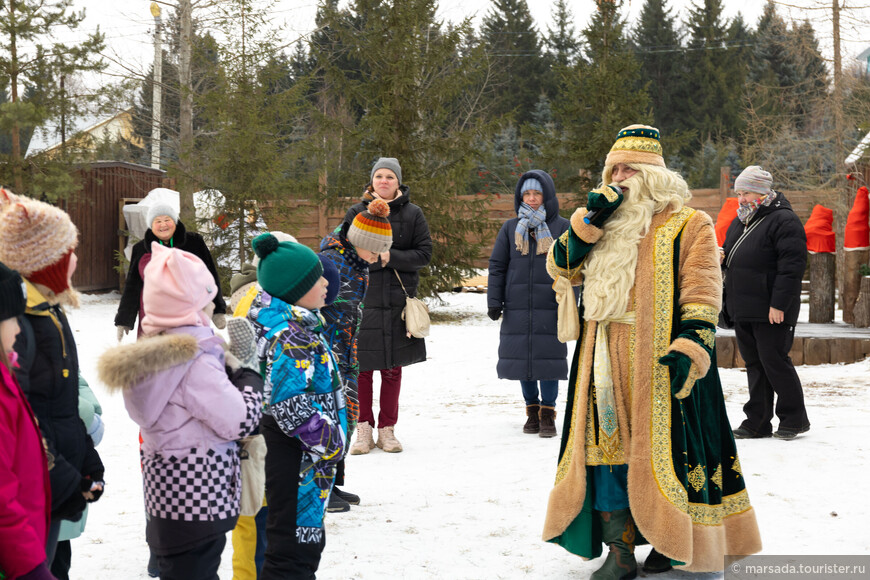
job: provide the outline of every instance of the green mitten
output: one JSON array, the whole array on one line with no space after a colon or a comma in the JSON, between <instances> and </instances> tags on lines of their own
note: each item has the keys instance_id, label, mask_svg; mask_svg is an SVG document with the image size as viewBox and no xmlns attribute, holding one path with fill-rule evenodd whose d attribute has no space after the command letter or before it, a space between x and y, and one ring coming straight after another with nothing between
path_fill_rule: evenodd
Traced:
<instances>
[{"instance_id":1,"label":"green mitten","mask_svg":"<svg viewBox=\"0 0 870 580\"><path fill-rule=\"evenodd\" d=\"M595 189L588 193L586 208L589 212L583 220L594 226L599 227L605 222L620 205L624 198L621 188L612 185L608 185Z\"/></svg>"},{"instance_id":2,"label":"green mitten","mask_svg":"<svg viewBox=\"0 0 870 580\"><path fill-rule=\"evenodd\" d=\"M677 398L683 398L688 396L697 377L697 372L693 372L693 363L689 356L681 352L676 351L672 351L667 354L659 358L658 362L663 365L669 367L671 379L671 390L673 395Z\"/></svg>"}]
</instances>

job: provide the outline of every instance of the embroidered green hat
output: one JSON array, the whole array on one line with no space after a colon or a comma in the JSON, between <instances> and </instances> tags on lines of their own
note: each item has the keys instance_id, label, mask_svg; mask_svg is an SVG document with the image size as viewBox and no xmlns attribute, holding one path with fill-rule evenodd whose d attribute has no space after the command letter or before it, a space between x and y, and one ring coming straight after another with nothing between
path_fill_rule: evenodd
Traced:
<instances>
[{"instance_id":1,"label":"embroidered green hat","mask_svg":"<svg viewBox=\"0 0 870 580\"><path fill-rule=\"evenodd\" d=\"M660 141L660 133L657 128L645 125L634 124L624 128L619 131L615 142L606 158L605 165L612 166L619 163L632 164L646 164L666 167L663 157L663 152Z\"/></svg>"},{"instance_id":2,"label":"embroidered green hat","mask_svg":"<svg viewBox=\"0 0 870 580\"><path fill-rule=\"evenodd\" d=\"M257 281L266 292L290 304L294 304L312 288L322 275L323 267L319 258L309 247L293 242L280 242L272 233L264 233L253 240L252 245L256 254L260 259L257 269Z\"/></svg>"}]
</instances>

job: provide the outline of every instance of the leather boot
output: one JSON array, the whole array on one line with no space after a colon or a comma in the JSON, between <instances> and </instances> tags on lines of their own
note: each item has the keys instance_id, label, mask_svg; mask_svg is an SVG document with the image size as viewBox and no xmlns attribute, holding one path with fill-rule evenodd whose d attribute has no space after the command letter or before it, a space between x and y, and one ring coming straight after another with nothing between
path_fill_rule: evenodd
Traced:
<instances>
[{"instance_id":1,"label":"leather boot","mask_svg":"<svg viewBox=\"0 0 870 580\"><path fill-rule=\"evenodd\" d=\"M541 406L540 411L540 431L539 436L543 438L548 438L555 437L557 434L555 423L556 412L554 407Z\"/></svg>"},{"instance_id":2,"label":"leather boot","mask_svg":"<svg viewBox=\"0 0 870 580\"><path fill-rule=\"evenodd\" d=\"M662 554L653 548L645 561L643 567L644 572L652 574L662 573L671 570L672 566L670 558Z\"/></svg>"},{"instance_id":3,"label":"leather boot","mask_svg":"<svg viewBox=\"0 0 870 580\"><path fill-rule=\"evenodd\" d=\"M592 580L631 580L637 577L637 563L634 556L634 549L636 530L629 508L610 512L599 512L602 523L602 538L609 547L609 553L604 564L590 576Z\"/></svg>"},{"instance_id":4,"label":"leather boot","mask_svg":"<svg viewBox=\"0 0 870 580\"><path fill-rule=\"evenodd\" d=\"M523 433L532 434L539 433L540 428L539 415L540 406L536 404L526 405L527 420L523 427Z\"/></svg>"}]
</instances>

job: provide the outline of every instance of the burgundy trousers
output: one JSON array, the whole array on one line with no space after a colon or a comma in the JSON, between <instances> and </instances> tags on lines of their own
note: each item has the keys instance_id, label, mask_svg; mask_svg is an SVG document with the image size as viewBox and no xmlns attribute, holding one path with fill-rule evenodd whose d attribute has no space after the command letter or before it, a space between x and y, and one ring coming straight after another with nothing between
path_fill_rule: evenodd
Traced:
<instances>
[{"instance_id":1,"label":"burgundy trousers","mask_svg":"<svg viewBox=\"0 0 870 580\"><path fill-rule=\"evenodd\" d=\"M373 407L373 383L374 371L361 371L358 378L359 400L360 411L359 422L366 422L377 428L382 428L395 425L398 419L399 399L401 385L402 367L380 370L381 378L381 384L379 400L380 404L377 425L374 420Z\"/></svg>"}]
</instances>

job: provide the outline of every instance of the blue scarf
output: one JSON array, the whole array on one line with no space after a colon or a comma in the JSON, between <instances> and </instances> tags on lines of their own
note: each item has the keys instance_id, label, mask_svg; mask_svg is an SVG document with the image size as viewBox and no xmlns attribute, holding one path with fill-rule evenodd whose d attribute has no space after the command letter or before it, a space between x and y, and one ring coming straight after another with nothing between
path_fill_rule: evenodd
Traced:
<instances>
[{"instance_id":1,"label":"blue scarf","mask_svg":"<svg viewBox=\"0 0 870 580\"><path fill-rule=\"evenodd\" d=\"M546 222L546 211L543 204L536 211L526 204L521 203L518 213L519 221L516 228L515 235L515 242L517 250L523 255L527 255L529 250L529 230L534 229L537 242L536 254L546 254L553 242L551 233L548 228Z\"/></svg>"}]
</instances>

